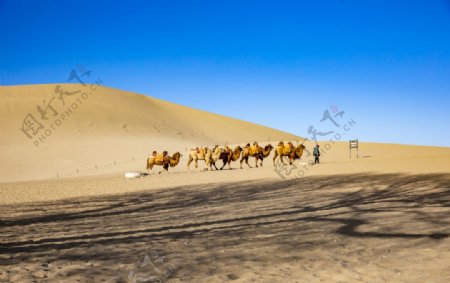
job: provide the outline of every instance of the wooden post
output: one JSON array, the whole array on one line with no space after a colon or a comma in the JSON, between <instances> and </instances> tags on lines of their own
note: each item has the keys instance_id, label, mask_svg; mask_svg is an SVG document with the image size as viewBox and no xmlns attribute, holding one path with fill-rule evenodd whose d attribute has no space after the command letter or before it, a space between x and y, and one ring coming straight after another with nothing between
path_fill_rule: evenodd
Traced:
<instances>
[{"instance_id":1,"label":"wooden post","mask_svg":"<svg viewBox=\"0 0 450 283\"><path fill-rule=\"evenodd\" d=\"M352 149L356 149L357 153L357 158L359 158L359 143L358 139L354 140L350 140L349 143L349 158L351 158L352 150Z\"/></svg>"}]
</instances>

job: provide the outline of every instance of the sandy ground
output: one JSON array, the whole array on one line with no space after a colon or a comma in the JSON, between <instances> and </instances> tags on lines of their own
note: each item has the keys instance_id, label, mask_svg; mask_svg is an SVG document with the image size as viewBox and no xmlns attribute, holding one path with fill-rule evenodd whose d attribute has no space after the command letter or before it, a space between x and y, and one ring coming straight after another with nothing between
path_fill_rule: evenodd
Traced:
<instances>
[{"instance_id":1,"label":"sandy ground","mask_svg":"<svg viewBox=\"0 0 450 283\"><path fill-rule=\"evenodd\" d=\"M309 165L313 142L304 142L308 151L292 166L273 165L271 156L265 160L263 168L240 168L238 161L232 164L232 170L202 172L203 164L189 173L186 166L189 147L207 144L241 144L258 140L261 145L300 138L280 131L126 92L105 88L93 92L76 113L37 147L18 129L25 115L53 93L55 85L0 87L1 157L0 178L0 282L422 282L450 282L450 148L368 143L360 143L360 158L349 158L348 145L345 141L320 142L323 151L320 165ZM150 176L127 181L122 174L127 171L144 171L147 155L153 150L180 151L184 156L177 168L171 168L169 174L157 174L159 167ZM64 85L72 90L80 89L80 85Z\"/></svg>"},{"instance_id":2,"label":"sandy ground","mask_svg":"<svg viewBox=\"0 0 450 283\"><path fill-rule=\"evenodd\" d=\"M208 172L187 172L184 163L175 172L126 181L120 174L1 184L1 234L0 279L6 282L283 282L448 282L450 278L450 198L449 149L387 145L373 145L372 157L349 159L340 152L341 144L323 155L322 165L306 166L308 159L297 161L296 167L284 167L276 171L268 159L263 168L249 168ZM395 154L376 156L377 150L383 147L394 147ZM309 168L300 178L299 171ZM411 151L417 152L417 156L411 156Z\"/></svg>"},{"instance_id":3,"label":"sandy ground","mask_svg":"<svg viewBox=\"0 0 450 283\"><path fill-rule=\"evenodd\" d=\"M180 186L168 189L155 189L126 194L76 198L67 200L1 206L2 221L0 268L2 281L29 282L44 280L48 282L304 282L447 282L450 278L450 253L449 192L450 176L446 174L367 174L312 176L288 180L265 179L252 181Z\"/></svg>"},{"instance_id":4,"label":"sandy ground","mask_svg":"<svg viewBox=\"0 0 450 283\"><path fill-rule=\"evenodd\" d=\"M276 180L283 179L293 179L311 176L322 176L346 174L373 173L400 173L405 174L450 173L450 148L413 146L369 143L363 143L360 147L360 158L349 158L348 144L343 142L319 142L322 146L321 164L314 166L309 165L314 158L305 151L303 160L297 160L293 166L282 166L278 161L276 166L273 166L273 151L269 158L265 159L263 168L255 168L255 162L253 158L249 160L250 168L244 163L241 171L239 162L233 162L231 166L232 170L228 170L228 166L221 172L212 171L204 172L205 163L199 160L199 166L197 170L192 163L190 172L187 168L187 151L176 168L170 168L170 174L158 174L162 167L155 167L151 175L140 179L128 180L123 177L124 172L134 171L145 172L146 160L143 159L116 165L111 164L112 169L121 173L104 174L93 168L88 172L92 174L101 174L96 176L80 176L74 172L67 178L17 182L10 182L0 183L0 204L9 204L29 202L54 201L76 197L121 194L146 190L168 189L185 185L203 185L217 183L256 181L262 179ZM312 152L313 143L308 141L304 143L307 149ZM223 161L218 161L217 166L221 167Z\"/></svg>"}]
</instances>

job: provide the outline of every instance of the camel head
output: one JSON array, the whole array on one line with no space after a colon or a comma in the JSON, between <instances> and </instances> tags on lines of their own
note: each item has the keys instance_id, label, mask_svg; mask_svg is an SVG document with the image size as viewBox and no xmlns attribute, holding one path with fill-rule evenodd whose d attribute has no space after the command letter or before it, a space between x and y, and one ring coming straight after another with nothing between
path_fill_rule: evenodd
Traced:
<instances>
[{"instance_id":1,"label":"camel head","mask_svg":"<svg viewBox=\"0 0 450 283\"><path fill-rule=\"evenodd\" d=\"M268 157L273 149L273 147L270 143L269 145L267 145L263 148L260 147L260 153L264 158Z\"/></svg>"},{"instance_id":2,"label":"camel head","mask_svg":"<svg viewBox=\"0 0 450 283\"><path fill-rule=\"evenodd\" d=\"M306 147L302 144L300 144L296 149L294 153L295 153L295 156L296 154L299 159L302 156L303 152Z\"/></svg>"},{"instance_id":3,"label":"camel head","mask_svg":"<svg viewBox=\"0 0 450 283\"><path fill-rule=\"evenodd\" d=\"M182 156L179 152L175 152L177 153L174 153L172 157L170 159L170 167L174 167L177 166Z\"/></svg>"},{"instance_id":4,"label":"camel head","mask_svg":"<svg viewBox=\"0 0 450 283\"><path fill-rule=\"evenodd\" d=\"M172 159L175 159L183 157L181 156L183 155L179 153L181 152L177 152L172 155Z\"/></svg>"},{"instance_id":5,"label":"camel head","mask_svg":"<svg viewBox=\"0 0 450 283\"><path fill-rule=\"evenodd\" d=\"M214 148L213 153L217 155L219 155L223 152L224 152L225 149L223 147L219 146L216 145Z\"/></svg>"},{"instance_id":6,"label":"camel head","mask_svg":"<svg viewBox=\"0 0 450 283\"><path fill-rule=\"evenodd\" d=\"M301 144L297 146L296 151L303 151L306 147L302 144Z\"/></svg>"},{"instance_id":7,"label":"camel head","mask_svg":"<svg viewBox=\"0 0 450 283\"><path fill-rule=\"evenodd\" d=\"M268 150L272 150L273 148L274 147L270 144L264 147L266 148L263 148L267 151Z\"/></svg>"}]
</instances>

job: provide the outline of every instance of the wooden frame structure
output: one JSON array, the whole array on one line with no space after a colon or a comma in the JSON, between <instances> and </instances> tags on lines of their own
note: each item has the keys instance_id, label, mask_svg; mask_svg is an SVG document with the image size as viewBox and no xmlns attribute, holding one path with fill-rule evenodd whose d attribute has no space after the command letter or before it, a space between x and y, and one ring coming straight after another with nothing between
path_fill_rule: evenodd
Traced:
<instances>
[{"instance_id":1,"label":"wooden frame structure","mask_svg":"<svg viewBox=\"0 0 450 283\"><path fill-rule=\"evenodd\" d=\"M354 140L350 140L349 143L349 149L350 151L349 158L353 157L352 156L352 149L356 149L357 154L356 157L359 158L359 143L358 139Z\"/></svg>"}]
</instances>

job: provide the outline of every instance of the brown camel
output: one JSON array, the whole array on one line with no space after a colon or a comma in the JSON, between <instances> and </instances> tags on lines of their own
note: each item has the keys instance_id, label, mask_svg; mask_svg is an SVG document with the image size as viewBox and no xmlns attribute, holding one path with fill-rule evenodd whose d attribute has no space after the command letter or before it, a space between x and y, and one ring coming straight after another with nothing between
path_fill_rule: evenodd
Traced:
<instances>
[{"instance_id":1,"label":"brown camel","mask_svg":"<svg viewBox=\"0 0 450 283\"><path fill-rule=\"evenodd\" d=\"M223 161L223 165L221 169L220 170L221 170L224 168L228 159L229 154L227 149L223 147L219 146L216 145L211 151L210 158L210 167L212 171L212 166L214 166L215 170L219 170L218 168L217 169L216 163L218 160L222 160Z\"/></svg>"},{"instance_id":2,"label":"brown camel","mask_svg":"<svg viewBox=\"0 0 450 283\"><path fill-rule=\"evenodd\" d=\"M248 143L247 146L243 149L242 156L240 163L241 169L243 169L242 165L244 161L245 161L247 165L251 168L253 168L249 165L248 161L249 157L255 157L255 165L257 169L258 167L258 161L259 159L261 161L260 165L262 168L264 158L267 158L270 154L273 148L274 147L270 144L268 145L263 148L257 145L251 146Z\"/></svg>"},{"instance_id":3,"label":"brown camel","mask_svg":"<svg viewBox=\"0 0 450 283\"><path fill-rule=\"evenodd\" d=\"M231 165L230 165L232 161L234 162L238 160L240 157L243 150L241 146L237 146L231 153L229 156L228 160L228 164L230 171L231 169Z\"/></svg>"},{"instance_id":4,"label":"brown camel","mask_svg":"<svg viewBox=\"0 0 450 283\"><path fill-rule=\"evenodd\" d=\"M202 147L198 148L198 146L196 149L192 149L190 153L188 162L187 167L188 165L188 170L190 170L190 165L194 160L195 164L195 168L198 168L198 160L202 160L205 161L205 166L204 170L208 170L208 168L211 168L211 152L208 147Z\"/></svg>"},{"instance_id":5,"label":"brown camel","mask_svg":"<svg viewBox=\"0 0 450 283\"><path fill-rule=\"evenodd\" d=\"M164 167L162 168L164 169L158 173L160 174L165 171L168 172L168 168L177 166L182 156L179 152L175 153L171 158L166 150L161 154L156 154L156 152L154 152L152 156L147 159L147 170L150 172L153 168L155 165Z\"/></svg>"},{"instance_id":6,"label":"brown camel","mask_svg":"<svg viewBox=\"0 0 450 283\"><path fill-rule=\"evenodd\" d=\"M289 159L289 162L291 166L295 159L300 159L303 153L303 151L305 147L303 144L299 145L296 147L290 142L286 143L288 144L284 144L284 142L280 142L277 147L275 151L275 154L273 160L274 167L277 157L279 157L284 166L285 165L284 158L286 155Z\"/></svg>"},{"instance_id":7,"label":"brown camel","mask_svg":"<svg viewBox=\"0 0 450 283\"><path fill-rule=\"evenodd\" d=\"M305 148L306 147L302 144L301 144L290 154L289 159L290 157L290 165L292 165L295 160L301 158Z\"/></svg>"},{"instance_id":8,"label":"brown camel","mask_svg":"<svg viewBox=\"0 0 450 283\"><path fill-rule=\"evenodd\" d=\"M231 163L232 161L236 161L240 158L242 150L244 150L239 146L238 146L233 150L231 150L227 145L224 150L221 153L219 157L219 159L223 161L223 165L220 169L222 171L226 164L228 164L229 170L231 170Z\"/></svg>"}]
</instances>

